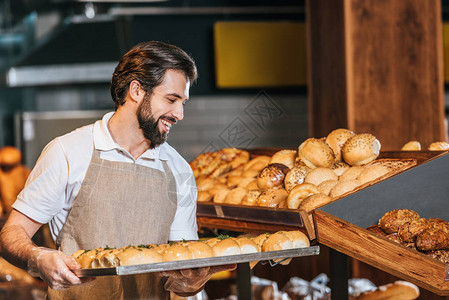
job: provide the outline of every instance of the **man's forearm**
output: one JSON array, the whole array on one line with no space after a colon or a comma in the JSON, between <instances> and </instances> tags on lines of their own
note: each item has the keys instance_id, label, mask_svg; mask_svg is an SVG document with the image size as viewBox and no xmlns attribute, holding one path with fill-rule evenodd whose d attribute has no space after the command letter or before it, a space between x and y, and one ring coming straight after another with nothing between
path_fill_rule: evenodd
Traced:
<instances>
[{"instance_id":1,"label":"man's forearm","mask_svg":"<svg viewBox=\"0 0 449 300\"><path fill-rule=\"evenodd\" d=\"M26 232L24 228L20 225L10 225L4 227L0 233L0 252L1 256L11 263L23 269L27 269L27 263L32 252L32 249L36 247Z\"/></svg>"}]
</instances>

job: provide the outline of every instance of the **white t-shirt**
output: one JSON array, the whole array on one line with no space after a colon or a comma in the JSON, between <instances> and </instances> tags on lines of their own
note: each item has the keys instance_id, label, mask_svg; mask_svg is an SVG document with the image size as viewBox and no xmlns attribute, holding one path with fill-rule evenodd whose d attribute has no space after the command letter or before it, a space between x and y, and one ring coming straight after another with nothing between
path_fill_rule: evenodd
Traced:
<instances>
[{"instance_id":1,"label":"white t-shirt","mask_svg":"<svg viewBox=\"0 0 449 300\"><path fill-rule=\"evenodd\" d=\"M25 187L16 200L12 207L30 218L42 224L49 223L53 239L56 239L66 220L83 181L90 163L94 148L100 150L102 159L114 161L134 163L163 171L162 159L166 161L175 178L177 191L178 203L174 220L171 226L169 240L198 240L196 218L196 205L197 191L194 176L188 164L172 147L165 143L153 149L149 149L136 159L123 148L114 142L106 125L115 112L109 112L102 119L93 124L82 127L55 139L48 144L42 152L26 183Z\"/></svg>"}]
</instances>

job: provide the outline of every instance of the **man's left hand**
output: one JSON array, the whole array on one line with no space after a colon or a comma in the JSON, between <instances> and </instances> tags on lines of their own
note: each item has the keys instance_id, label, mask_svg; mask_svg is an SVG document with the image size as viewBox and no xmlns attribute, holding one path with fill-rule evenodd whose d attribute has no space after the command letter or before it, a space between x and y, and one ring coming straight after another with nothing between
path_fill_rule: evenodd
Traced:
<instances>
[{"instance_id":1,"label":"man's left hand","mask_svg":"<svg viewBox=\"0 0 449 300\"><path fill-rule=\"evenodd\" d=\"M231 265L214 266L210 267L206 267L191 269L185 269L177 271L167 271L161 272L161 276L167 276L168 278L164 286L167 291L173 292L180 296L186 297L195 295L200 292L204 285L210 278L212 274L224 271L232 270L236 269L237 265L235 264L229 264Z\"/></svg>"}]
</instances>

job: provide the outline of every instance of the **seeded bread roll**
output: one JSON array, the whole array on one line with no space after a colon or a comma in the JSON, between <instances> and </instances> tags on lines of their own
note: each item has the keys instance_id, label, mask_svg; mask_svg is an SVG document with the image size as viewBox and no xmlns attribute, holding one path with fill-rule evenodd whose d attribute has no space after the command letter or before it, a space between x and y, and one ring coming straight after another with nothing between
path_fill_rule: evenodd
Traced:
<instances>
[{"instance_id":1,"label":"seeded bread roll","mask_svg":"<svg viewBox=\"0 0 449 300\"><path fill-rule=\"evenodd\" d=\"M448 150L449 148L449 143L445 142L435 142L430 144L428 150L435 151Z\"/></svg>"},{"instance_id":2,"label":"seeded bread roll","mask_svg":"<svg viewBox=\"0 0 449 300\"><path fill-rule=\"evenodd\" d=\"M363 170L363 167L361 166L354 166L349 168L340 175L339 179L340 181L347 180L352 180L357 179L357 178Z\"/></svg>"},{"instance_id":3,"label":"seeded bread roll","mask_svg":"<svg viewBox=\"0 0 449 300\"><path fill-rule=\"evenodd\" d=\"M400 149L403 151L420 151L421 149L421 145L419 141L410 141L403 145L404 146Z\"/></svg>"},{"instance_id":4,"label":"seeded bread roll","mask_svg":"<svg viewBox=\"0 0 449 300\"><path fill-rule=\"evenodd\" d=\"M261 171L257 179L257 182L260 189L268 189L282 185L286 174L289 170L287 166L277 163L273 163L275 164L270 164Z\"/></svg>"},{"instance_id":5,"label":"seeded bread roll","mask_svg":"<svg viewBox=\"0 0 449 300\"><path fill-rule=\"evenodd\" d=\"M383 165L377 164L373 164L375 165L365 166L364 168L357 178L360 182L362 184L375 180L389 173L390 169L387 167Z\"/></svg>"},{"instance_id":6,"label":"seeded bread roll","mask_svg":"<svg viewBox=\"0 0 449 300\"><path fill-rule=\"evenodd\" d=\"M318 185L318 190L319 188L320 193L327 195L329 195L331 190L338 182L338 180L327 180Z\"/></svg>"},{"instance_id":7,"label":"seeded bread roll","mask_svg":"<svg viewBox=\"0 0 449 300\"><path fill-rule=\"evenodd\" d=\"M402 225L407 222L414 220L418 220L420 217L418 213L412 210L408 209L395 209L390 211L389 211L382 216L379 220L379 225L385 233L389 234L393 233L397 233Z\"/></svg>"},{"instance_id":8,"label":"seeded bread roll","mask_svg":"<svg viewBox=\"0 0 449 300\"><path fill-rule=\"evenodd\" d=\"M341 176L344 172L350 168L350 166L344 162L340 161L335 161L331 168L335 173L337 176Z\"/></svg>"},{"instance_id":9,"label":"seeded bread roll","mask_svg":"<svg viewBox=\"0 0 449 300\"><path fill-rule=\"evenodd\" d=\"M304 199L313 194L319 193L319 192L318 188L314 185L309 183L304 183L299 185L298 185L290 191L289 195L288 193L287 204L288 208L293 209L297 209L299 205Z\"/></svg>"},{"instance_id":10,"label":"seeded bread roll","mask_svg":"<svg viewBox=\"0 0 449 300\"><path fill-rule=\"evenodd\" d=\"M330 147L326 142L320 139L309 138L300 145L298 149L298 156L300 157L301 161L305 163L305 165L311 168L322 167L328 168L332 166L335 160L335 156L332 149Z\"/></svg>"},{"instance_id":11,"label":"seeded bread roll","mask_svg":"<svg viewBox=\"0 0 449 300\"><path fill-rule=\"evenodd\" d=\"M380 153L381 145L378 139L374 135L370 134L357 134L347 140L342 149L342 157L345 162L352 166L357 165L363 165L368 163L376 159Z\"/></svg>"},{"instance_id":12,"label":"seeded bread roll","mask_svg":"<svg viewBox=\"0 0 449 300\"><path fill-rule=\"evenodd\" d=\"M304 210L307 212L309 212L315 209L325 205L331 202L333 200L330 196L320 193L316 194L314 194L306 198L299 204L298 209L300 210Z\"/></svg>"},{"instance_id":13,"label":"seeded bread roll","mask_svg":"<svg viewBox=\"0 0 449 300\"><path fill-rule=\"evenodd\" d=\"M286 206L285 203L288 196L288 193L282 188L274 188L262 191L256 201L257 206L266 207L279 208L283 208Z\"/></svg>"},{"instance_id":14,"label":"seeded bread roll","mask_svg":"<svg viewBox=\"0 0 449 300\"><path fill-rule=\"evenodd\" d=\"M305 166L296 166L289 170L284 179L284 186L287 192L290 192L295 186L300 184L304 182L306 176L310 170L307 166L303 165Z\"/></svg>"},{"instance_id":15,"label":"seeded bread roll","mask_svg":"<svg viewBox=\"0 0 449 300\"><path fill-rule=\"evenodd\" d=\"M256 206L257 204L257 200L261 193L261 191L259 190L248 190L245 196L243 197L241 205L253 206Z\"/></svg>"},{"instance_id":16,"label":"seeded bread roll","mask_svg":"<svg viewBox=\"0 0 449 300\"><path fill-rule=\"evenodd\" d=\"M297 155L297 151L295 150L289 150L285 149L277 152L273 155L270 161L270 164L275 163L279 163L284 165L288 167L289 169L293 168L293 167L295 163L295 159Z\"/></svg>"},{"instance_id":17,"label":"seeded bread roll","mask_svg":"<svg viewBox=\"0 0 449 300\"><path fill-rule=\"evenodd\" d=\"M316 186L327 180L338 180L338 177L332 169L328 168L325 168L319 167L310 171L306 176L304 182L310 183L315 185Z\"/></svg>"},{"instance_id":18,"label":"seeded bread roll","mask_svg":"<svg viewBox=\"0 0 449 300\"><path fill-rule=\"evenodd\" d=\"M343 146L350 137L355 136L353 132L347 129L340 128L335 130L328 134L326 138L326 143L330 146L333 151L335 155L335 159L336 161L340 161L342 160L341 155L341 150Z\"/></svg>"},{"instance_id":19,"label":"seeded bread roll","mask_svg":"<svg viewBox=\"0 0 449 300\"><path fill-rule=\"evenodd\" d=\"M330 197L334 198L339 197L344 194L353 190L360 186L360 182L357 180L339 180L339 181L331 190L329 194Z\"/></svg>"}]
</instances>

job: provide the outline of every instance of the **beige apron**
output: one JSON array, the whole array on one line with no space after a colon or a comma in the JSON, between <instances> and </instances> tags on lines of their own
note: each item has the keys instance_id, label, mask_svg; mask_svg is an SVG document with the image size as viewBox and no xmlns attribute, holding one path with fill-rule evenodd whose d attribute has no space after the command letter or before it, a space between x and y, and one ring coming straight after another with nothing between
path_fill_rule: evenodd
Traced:
<instances>
[{"instance_id":1,"label":"beige apron","mask_svg":"<svg viewBox=\"0 0 449 300\"><path fill-rule=\"evenodd\" d=\"M152 244L158 244L167 243L171 225L173 221L177 206L176 187L174 176L167 165L166 161L161 161L165 172L131 163L107 161L100 158L100 151L95 150L84 180L70 212L66 222L58 236L56 243L59 249L69 255L80 249L91 249L108 246L117 248L129 245ZM86 299L90 300L99 299L169 299L169 293L164 290L162 280L157 273L134 275L97 277L96 280L86 286L77 286L62 291L48 290L48 299Z\"/></svg>"}]
</instances>

